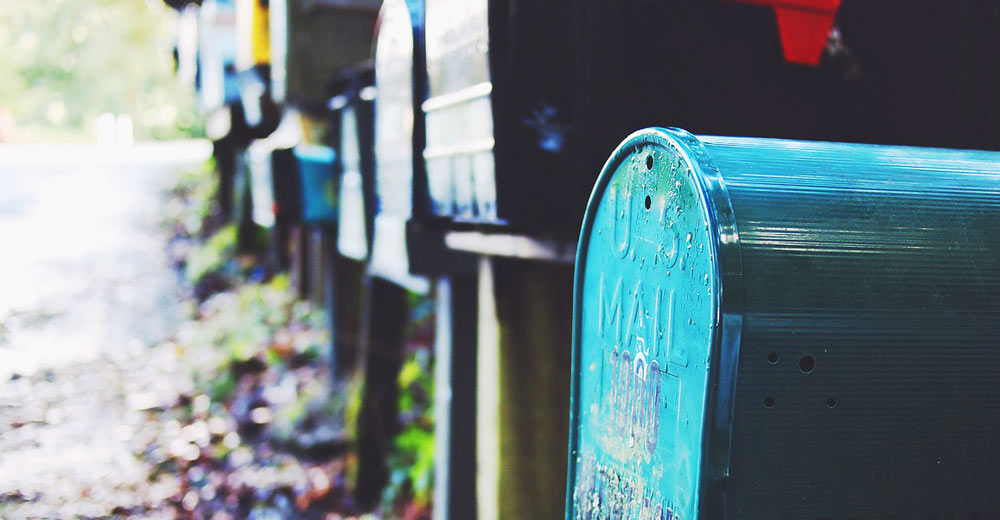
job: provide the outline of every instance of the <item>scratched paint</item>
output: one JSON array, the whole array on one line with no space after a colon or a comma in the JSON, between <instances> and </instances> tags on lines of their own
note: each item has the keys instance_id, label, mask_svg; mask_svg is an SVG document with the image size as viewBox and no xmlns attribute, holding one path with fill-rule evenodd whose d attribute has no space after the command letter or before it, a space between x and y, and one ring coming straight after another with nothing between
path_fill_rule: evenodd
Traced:
<instances>
[{"instance_id":1,"label":"scratched paint","mask_svg":"<svg viewBox=\"0 0 1000 520\"><path fill-rule=\"evenodd\" d=\"M697 519L710 352L718 312L713 293L717 291L716 251L703 194L698 179L679 150L660 144L636 144L604 173L612 177L591 202L592 220L580 240L585 265L579 265L577 294L579 394L575 403L577 451L572 455L575 467L569 517L576 519L633 518L643 520Z\"/></svg>"}]
</instances>

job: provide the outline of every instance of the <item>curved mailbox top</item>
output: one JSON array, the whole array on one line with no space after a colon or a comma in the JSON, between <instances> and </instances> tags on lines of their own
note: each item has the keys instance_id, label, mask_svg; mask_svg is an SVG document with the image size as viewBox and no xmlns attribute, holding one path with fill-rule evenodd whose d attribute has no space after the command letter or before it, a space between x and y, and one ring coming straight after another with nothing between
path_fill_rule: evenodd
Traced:
<instances>
[{"instance_id":1,"label":"curved mailbox top","mask_svg":"<svg viewBox=\"0 0 1000 520\"><path fill-rule=\"evenodd\" d=\"M717 204L729 205L712 171L702 168L689 144L670 132L654 131L635 135L624 143L609 160L592 196L579 246L575 302L573 454L571 466L575 483L569 495L572 518L697 518L699 492L705 481L703 438L708 434L705 417L714 404L708 400L710 371L723 330L719 322L721 298L731 279L724 280L719 256L740 254L728 248L732 234L730 218L716 211Z\"/></svg>"},{"instance_id":2,"label":"curved mailbox top","mask_svg":"<svg viewBox=\"0 0 1000 520\"><path fill-rule=\"evenodd\" d=\"M1000 511L997 438L1000 434L1000 347L1000 153L746 138L696 137L676 128L639 131L621 144L604 168L590 200L579 244L575 293L572 427L567 518L652 518L656 519L924 517L943 510L967 517Z\"/></svg>"},{"instance_id":3,"label":"curved mailbox top","mask_svg":"<svg viewBox=\"0 0 1000 520\"><path fill-rule=\"evenodd\" d=\"M423 122L420 118L419 104L425 94L423 71L423 4L417 1L388 0L383 3L379 18L375 52L375 81L377 90L374 133L376 214L371 259L371 272L418 292L426 292L430 286L425 279L410 275L406 223L419 208L423 173L414 154L423 144Z\"/></svg>"},{"instance_id":4,"label":"curved mailbox top","mask_svg":"<svg viewBox=\"0 0 1000 520\"><path fill-rule=\"evenodd\" d=\"M411 13L411 5L403 0L391 0L384 2L379 18L375 52L375 79L377 91L375 121L376 188L380 213L391 213L407 219L413 213L414 148L415 114L415 99L419 94L415 93L415 57L414 18L423 17L415 8Z\"/></svg>"}]
</instances>

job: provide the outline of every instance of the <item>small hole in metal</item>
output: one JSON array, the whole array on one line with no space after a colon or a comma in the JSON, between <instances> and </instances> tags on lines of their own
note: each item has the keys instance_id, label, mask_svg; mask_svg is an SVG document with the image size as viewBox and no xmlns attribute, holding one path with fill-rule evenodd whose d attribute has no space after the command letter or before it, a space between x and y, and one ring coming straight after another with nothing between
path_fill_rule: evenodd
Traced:
<instances>
[{"instance_id":1,"label":"small hole in metal","mask_svg":"<svg viewBox=\"0 0 1000 520\"><path fill-rule=\"evenodd\" d=\"M645 207L648 211L651 207L651 197L647 195L645 198Z\"/></svg>"},{"instance_id":2,"label":"small hole in metal","mask_svg":"<svg viewBox=\"0 0 1000 520\"><path fill-rule=\"evenodd\" d=\"M809 373L813 371L815 367L815 359L811 356L803 356L800 360L799 364L800 370L804 373Z\"/></svg>"},{"instance_id":3,"label":"small hole in metal","mask_svg":"<svg viewBox=\"0 0 1000 520\"><path fill-rule=\"evenodd\" d=\"M827 406L832 409L836 407L838 403L837 399L834 397L829 397L827 400Z\"/></svg>"},{"instance_id":4,"label":"small hole in metal","mask_svg":"<svg viewBox=\"0 0 1000 520\"><path fill-rule=\"evenodd\" d=\"M646 159L646 165L648 170L650 170L653 168L654 162L652 155L648 155Z\"/></svg>"},{"instance_id":5,"label":"small hole in metal","mask_svg":"<svg viewBox=\"0 0 1000 520\"><path fill-rule=\"evenodd\" d=\"M767 408L771 408L773 407L775 403L775 399L771 396L767 396L764 400L764 406Z\"/></svg>"},{"instance_id":6,"label":"small hole in metal","mask_svg":"<svg viewBox=\"0 0 1000 520\"><path fill-rule=\"evenodd\" d=\"M770 352L767 357L768 362L771 364L776 364L778 361L778 354L775 352Z\"/></svg>"}]
</instances>

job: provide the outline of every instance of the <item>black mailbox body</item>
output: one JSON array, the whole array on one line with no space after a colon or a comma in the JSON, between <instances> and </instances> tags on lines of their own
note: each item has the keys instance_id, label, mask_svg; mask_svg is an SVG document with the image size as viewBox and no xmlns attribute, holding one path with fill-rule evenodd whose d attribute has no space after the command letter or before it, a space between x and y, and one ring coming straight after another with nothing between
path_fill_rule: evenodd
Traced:
<instances>
[{"instance_id":1,"label":"black mailbox body","mask_svg":"<svg viewBox=\"0 0 1000 520\"><path fill-rule=\"evenodd\" d=\"M274 211L276 224L280 226L287 226L296 224L301 221L302 196L297 163L292 148L280 148L273 150L271 157L271 169L272 189L274 197Z\"/></svg>"},{"instance_id":2,"label":"black mailbox body","mask_svg":"<svg viewBox=\"0 0 1000 520\"><path fill-rule=\"evenodd\" d=\"M995 5L966 0L948 4L844 0L838 14L836 35L817 68L785 62L773 9L733 2L651 2L644 0L517 2L510 0L428 0L427 11L428 100L425 104L428 138L425 153L433 211L450 228L499 226L536 235L574 236L590 190L609 150L634 129L667 123L703 133L913 145L1000 149L1000 105L996 102L1000 81L992 65L1000 60L1000 10Z\"/></svg>"}]
</instances>

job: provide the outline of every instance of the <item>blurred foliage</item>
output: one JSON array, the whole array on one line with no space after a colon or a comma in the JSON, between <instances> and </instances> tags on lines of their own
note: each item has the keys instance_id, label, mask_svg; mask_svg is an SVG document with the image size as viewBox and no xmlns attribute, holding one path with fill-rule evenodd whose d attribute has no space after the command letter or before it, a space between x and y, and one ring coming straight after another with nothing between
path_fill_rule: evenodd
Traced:
<instances>
[{"instance_id":1,"label":"blurred foliage","mask_svg":"<svg viewBox=\"0 0 1000 520\"><path fill-rule=\"evenodd\" d=\"M15 122L14 138L18 140L94 140L98 116L105 112L131 115L137 140L178 138L199 136L202 132L191 89L180 84L174 75L173 40L177 14L160 0L59 0L25 1L8 0L0 3L0 90L0 110L9 110Z\"/></svg>"},{"instance_id":2,"label":"blurred foliage","mask_svg":"<svg viewBox=\"0 0 1000 520\"><path fill-rule=\"evenodd\" d=\"M223 271L233 261L237 240L237 228L235 224L228 224L214 234L188 258L185 273L186 280L193 284L199 284L207 274Z\"/></svg>"},{"instance_id":3,"label":"blurred foliage","mask_svg":"<svg viewBox=\"0 0 1000 520\"><path fill-rule=\"evenodd\" d=\"M198 307L198 320L189 323L183 332L180 343L193 349L189 359L193 359L192 368L196 383L214 400L226 400L236 384L229 377L237 379L248 366L280 367L286 364L301 365L313 363L321 357L322 345L328 341L322 313L315 310L308 303L296 301L290 287L287 275L277 275L269 283L244 285L233 292L225 292L212 296Z\"/></svg>"},{"instance_id":4,"label":"blurred foliage","mask_svg":"<svg viewBox=\"0 0 1000 520\"><path fill-rule=\"evenodd\" d=\"M412 519L429 518L432 504L434 465L433 348L435 321L433 297L409 293L410 320L407 326L404 359L397 380L399 391L397 402L401 429L395 438L389 462L390 481L383 495L382 510L390 517Z\"/></svg>"},{"instance_id":5,"label":"blurred foliage","mask_svg":"<svg viewBox=\"0 0 1000 520\"><path fill-rule=\"evenodd\" d=\"M237 255L235 226L221 224L213 195L217 184L210 165L184 173L169 194L172 198L166 224L175 234L172 256L194 290L190 303L193 318L179 329L175 343L191 380L191 395L169 411L180 426L174 430L199 432L215 423L217 432L191 440L166 431L157 446L150 447L148 457L168 472L179 473L184 486L177 511L206 518L223 509L242 519L261 511L271 511L275 518L324 518L311 514L323 511L326 518L359 517L350 486L357 480L356 436L363 405L364 370L355 370L351 377L336 381L329 377L329 330L324 311L297 299L286 274L275 275L269 282L247 280L261 259L250 255ZM430 519L434 473L433 350L435 311L433 296L409 293L403 364L398 374L398 428L389 455L390 480L375 514L368 518ZM236 487L213 488L212 479L226 480L235 475L251 476Z\"/></svg>"},{"instance_id":6,"label":"blurred foliage","mask_svg":"<svg viewBox=\"0 0 1000 520\"><path fill-rule=\"evenodd\" d=\"M206 237L216 226L211 225L220 220L216 194L218 187L218 176L215 172L216 166L214 159L210 159L199 168L192 168L181 171L176 183L170 190L166 204L164 226L178 236L191 237Z\"/></svg>"},{"instance_id":7,"label":"blurred foliage","mask_svg":"<svg viewBox=\"0 0 1000 520\"><path fill-rule=\"evenodd\" d=\"M389 495L393 494L391 488L405 486L409 487L417 504L425 506L430 504L432 490L434 467L433 398L433 376L429 349L419 349L409 352L401 370L398 380L400 388L399 409L404 427L395 440L395 451L391 465L393 469L390 486Z\"/></svg>"},{"instance_id":8,"label":"blurred foliage","mask_svg":"<svg viewBox=\"0 0 1000 520\"><path fill-rule=\"evenodd\" d=\"M176 404L162 412L160 430L142 449L142 457L157 467L151 481L168 475L181 485L170 501L179 518L358 518L343 477L348 445L342 422L346 394L332 392L324 346L330 342L322 311L296 299L286 275L277 275L266 283L245 283L234 289L213 295L196 307L195 316L179 328L174 346L191 381L188 392L179 396Z\"/></svg>"}]
</instances>

